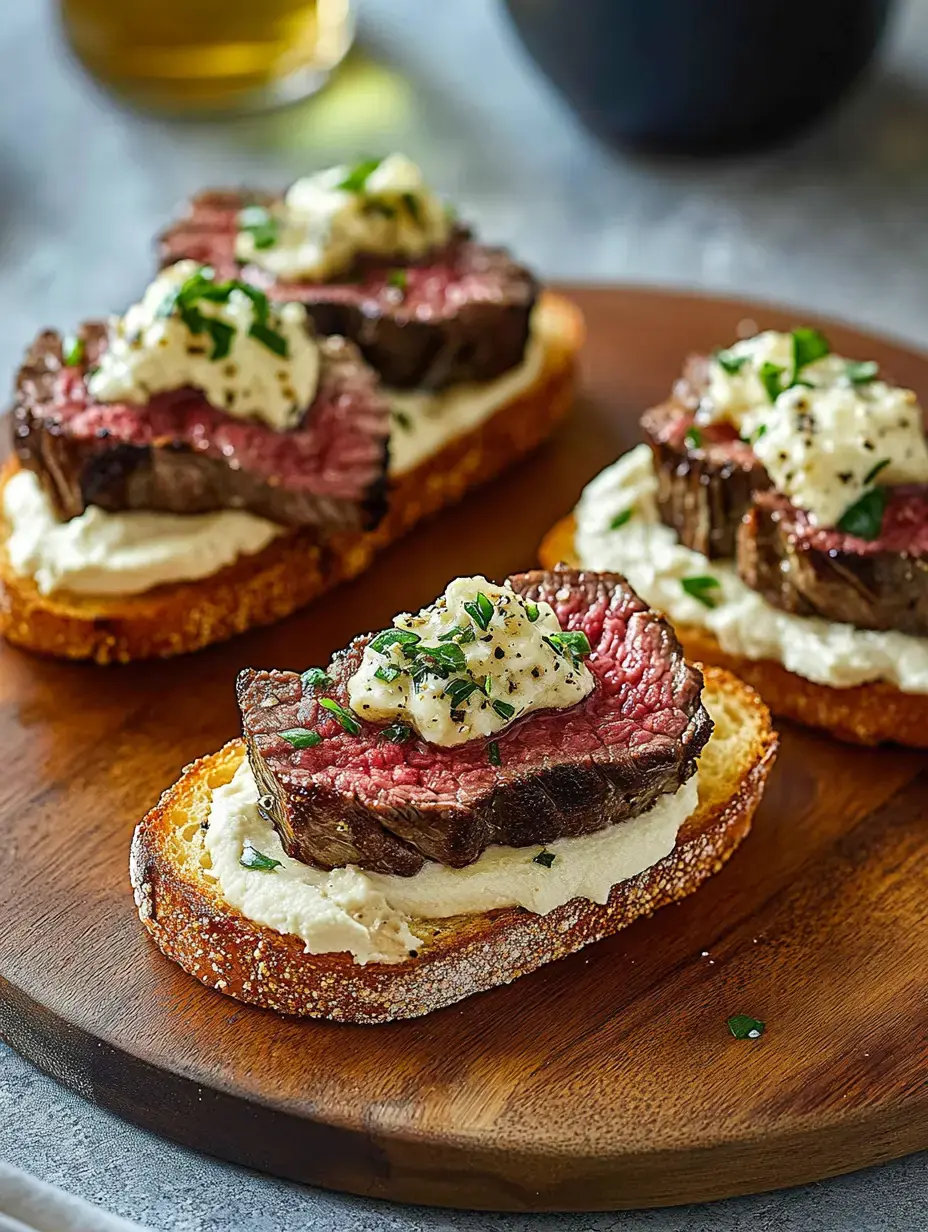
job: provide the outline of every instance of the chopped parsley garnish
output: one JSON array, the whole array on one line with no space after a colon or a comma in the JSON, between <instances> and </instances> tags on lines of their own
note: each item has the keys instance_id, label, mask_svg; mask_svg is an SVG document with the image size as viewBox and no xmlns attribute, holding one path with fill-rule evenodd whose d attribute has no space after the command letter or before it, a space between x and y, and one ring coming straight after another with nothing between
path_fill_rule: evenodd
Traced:
<instances>
[{"instance_id":1,"label":"chopped parsley garnish","mask_svg":"<svg viewBox=\"0 0 928 1232\"><path fill-rule=\"evenodd\" d=\"M727 1020L728 1029L733 1037L740 1040L757 1039L765 1032L765 1023L746 1015L734 1015Z\"/></svg>"},{"instance_id":2,"label":"chopped parsley garnish","mask_svg":"<svg viewBox=\"0 0 928 1232\"><path fill-rule=\"evenodd\" d=\"M574 668L580 668L582 658L591 653L591 647L586 634L581 631L562 631L543 638L554 650L568 658Z\"/></svg>"},{"instance_id":3,"label":"chopped parsley garnish","mask_svg":"<svg viewBox=\"0 0 928 1232\"><path fill-rule=\"evenodd\" d=\"M70 335L64 339L62 358L65 365L71 367L79 366L83 361L85 353L85 344L84 339L75 335Z\"/></svg>"},{"instance_id":4,"label":"chopped parsley garnish","mask_svg":"<svg viewBox=\"0 0 928 1232\"><path fill-rule=\"evenodd\" d=\"M546 868L550 869L556 858L556 853L551 852L546 849L544 849L532 857L532 862L540 865Z\"/></svg>"},{"instance_id":5,"label":"chopped parsley garnish","mask_svg":"<svg viewBox=\"0 0 928 1232\"><path fill-rule=\"evenodd\" d=\"M278 220L263 206L249 206L239 212L238 219L239 229L251 235L255 248L261 250L273 247L278 240L279 226Z\"/></svg>"},{"instance_id":6,"label":"chopped parsley garnish","mask_svg":"<svg viewBox=\"0 0 928 1232\"><path fill-rule=\"evenodd\" d=\"M279 732L280 737L297 749L301 749L313 747L321 743L322 737L315 731L304 728L294 728Z\"/></svg>"},{"instance_id":7,"label":"chopped parsley garnish","mask_svg":"<svg viewBox=\"0 0 928 1232\"><path fill-rule=\"evenodd\" d=\"M879 373L879 364L875 361L870 360L866 361L848 361L845 370L847 377L854 385L865 384L875 380Z\"/></svg>"},{"instance_id":8,"label":"chopped parsley garnish","mask_svg":"<svg viewBox=\"0 0 928 1232\"><path fill-rule=\"evenodd\" d=\"M324 688L329 687L332 683L331 679L322 668L312 667L302 673L301 678L304 689L315 688Z\"/></svg>"},{"instance_id":9,"label":"chopped parsley garnish","mask_svg":"<svg viewBox=\"0 0 928 1232\"><path fill-rule=\"evenodd\" d=\"M803 368L812 363L827 356L831 353L830 344L820 331L807 327L800 327L792 331L793 359L793 383L796 383L796 379Z\"/></svg>"},{"instance_id":10,"label":"chopped parsley garnish","mask_svg":"<svg viewBox=\"0 0 928 1232\"><path fill-rule=\"evenodd\" d=\"M413 645L421 641L420 636L412 631L396 628L391 628L380 633L370 643L371 649L381 653L394 644L405 645Z\"/></svg>"},{"instance_id":11,"label":"chopped parsley garnish","mask_svg":"<svg viewBox=\"0 0 928 1232\"><path fill-rule=\"evenodd\" d=\"M767 424L761 424L753 435L752 441L756 442L762 438L767 431Z\"/></svg>"},{"instance_id":12,"label":"chopped parsley garnish","mask_svg":"<svg viewBox=\"0 0 928 1232\"><path fill-rule=\"evenodd\" d=\"M486 631L494 613L493 605L487 596L482 592L478 592L475 601L468 601L463 604L464 609L482 630Z\"/></svg>"},{"instance_id":13,"label":"chopped parsley garnish","mask_svg":"<svg viewBox=\"0 0 928 1232\"><path fill-rule=\"evenodd\" d=\"M248 332L251 337L265 346L275 354L282 358L287 358L289 353L288 342L284 335L263 323L256 320L251 325Z\"/></svg>"},{"instance_id":14,"label":"chopped parsley garnish","mask_svg":"<svg viewBox=\"0 0 928 1232\"><path fill-rule=\"evenodd\" d=\"M884 468L890 465L891 459L887 458L876 463L866 475L863 482L865 486L869 486Z\"/></svg>"},{"instance_id":15,"label":"chopped parsley garnish","mask_svg":"<svg viewBox=\"0 0 928 1232\"><path fill-rule=\"evenodd\" d=\"M766 360L760 367L758 376L771 402L775 402L778 397L783 391L785 387L783 383L784 369Z\"/></svg>"},{"instance_id":16,"label":"chopped parsley garnish","mask_svg":"<svg viewBox=\"0 0 928 1232\"><path fill-rule=\"evenodd\" d=\"M499 747L497 741L490 741L487 747L488 759L491 765L499 767L502 763Z\"/></svg>"},{"instance_id":17,"label":"chopped parsley garnish","mask_svg":"<svg viewBox=\"0 0 928 1232\"><path fill-rule=\"evenodd\" d=\"M879 537L888 497L887 490L882 487L875 487L864 492L860 498L846 510L837 523L837 529L860 539L871 541Z\"/></svg>"},{"instance_id":18,"label":"chopped parsley garnish","mask_svg":"<svg viewBox=\"0 0 928 1232\"><path fill-rule=\"evenodd\" d=\"M701 431L694 425L686 430L684 437L685 444L692 448L697 448L701 447L703 440Z\"/></svg>"},{"instance_id":19,"label":"chopped parsley garnish","mask_svg":"<svg viewBox=\"0 0 928 1232\"><path fill-rule=\"evenodd\" d=\"M361 730L360 724L350 712L333 699L327 698L322 698L319 703L323 708L330 712L346 733L355 736L359 735Z\"/></svg>"},{"instance_id":20,"label":"chopped parsley garnish","mask_svg":"<svg viewBox=\"0 0 928 1232\"><path fill-rule=\"evenodd\" d=\"M408 278L406 269L401 268L395 268L388 272L386 280L388 285L393 288L398 289L404 292L407 288Z\"/></svg>"},{"instance_id":21,"label":"chopped parsley garnish","mask_svg":"<svg viewBox=\"0 0 928 1232\"><path fill-rule=\"evenodd\" d=\"M406 431L410 431L412 427L412 422L410 417L404 410L394 407L392 410L392 417L397 424Z\"/></svg>"},{"instance_id":22,"label":"chopped parsley garnish","mask_svg":"<svg viewBox=\"0 0 928 1232\"><path fill-rule=\"evenodd\" d=\"M681 579L681 586L686 593L708 608L715 608L718 598L711 593L720 587L720 583L716 578L709 576L696 576Z\"/></svg>"},{"instance_id":23,"label":"chopped parsley garnish","mask_svg":"<svg viewBox=\"0 0 928 1232\"><path fill-rule=\"evenodd\" d=\"M457 678L450 681L444 690L444 695L449 697L452 709L459 709L463 704L474 692L478 691L478 685L472 680L461 678Z\"/></svg>"},{"instance_id":24,"label":"chopped parsley garnish","mask_svg":"<svg viewBox=\"0 0 928 1232\"><path fill-rule=\"evenodd\" d=\"M386 663L379 667L375 673L375 677L380 680L387 683L391 683L404 673L404 669L397 665L390 663Z\"/></svg>"},{"instance_id":25,"label":"chopped parsley garnish","mask_svg":"<svg viewBox=\"0 0 928 1232\"><path fill-rule=\"evenodd\" d=\"M515 713L515 707L508 703L501 700L495 700L492 704L493 710L502 718L506 720L511 719Z\"/></svg>"},{"instance_id":26,"label":"chopped parsley garnish","mask_svg":"<svg viewBox=\"0 0 928 1232\"><path fill-rule=\"evenodd\" d=\"M525 606L526 616L530 623L535 623L539 617L539 608L534 602L526 601Z\"/></svg>"},{"instance_id":27,"label":"chopped parsley garnish","mask_svg":"<svg viewBox=\"0 0 928 1232\"><path fill-rule=\"evenodd\" d=\"M364 189L370 176L381 164L382 158L368 158L354 165L336 186L337 190L355 193L361 193Z\"/></svg>"},{"instance_id":28,"label":"chopped parsley garnish","mask_svg":"<svg viewBox=\"0 0 928 1232\"><path fill-rule=\"evenodd\" d=\"M407 724L400 722L395 722L382 729L380 733L381 737L392 743L404 743L410 739L412 735L412 730Z\"/></svg>"},{"instance_id":29,"label":"chopped parsley garnish","mask_svg":"<svg viewBox=\"0 0 928 1232\"><path fill-rule=\"evenodd\" d=\"M476 640L476 635L472 626L463 627L457 626L443 634L439 635L438 640L440 642L456 641L460 644L468 644Z\"/></svg>"},{"instance_id":30,"label":"chopped parsley garnish","mask_svg":"<svg viewBox=\"0 0 928 1232\"><path fill-rule=\"evenodd\" d=\"M737 375L748 361L748 355L736 355L730 350L720 350L716 352L714 358L728 375Z\"/></svg>"},{"instance_id":31,"label":"chopped parsley garnish","mask_svg":"<svg viewBox=\"0 0 928 1232\"><path fill-rule=\"evenodd\" d=\"M417 225L421 225L422 219L419 199L413 192L404 192L401 198L405 207L411 218Z\"/></svg>"},{"instance_id":32,"label":"chopped parsley garnish","mask_svg":"<svg viewBox=\"0 0 928 1232\"><path fill-rule=\"evenodd\" d=\"M609 530L618 530L628 522L631 518L633 513L633 509L626 509L614 516L609 523Z\"/></svg>"},{"instance_id":33,"label":"chopped parsley garnish","mask_svg":"<svg viewBox=\"0 0 928 1232\"><path fill-rule=\"evenodd\" d=\"M235 333L235 328L227 323L213 318L205 318L205 327L211 338L213 346L209 359L213 361L217 361L228 356Z\"/></svg>"},{"instance_id":34,"label":"chopped parsley garnish","mask_svg":"<svg viewBox=\"0 0 928 1232\"><path fill-rule=\"evenodd\" d=\"M262 853L247 839L243 845L243 850L239 862L241 866L248 869L268 872L280 866L281 862Z\"/></svg>"}]
</instances>

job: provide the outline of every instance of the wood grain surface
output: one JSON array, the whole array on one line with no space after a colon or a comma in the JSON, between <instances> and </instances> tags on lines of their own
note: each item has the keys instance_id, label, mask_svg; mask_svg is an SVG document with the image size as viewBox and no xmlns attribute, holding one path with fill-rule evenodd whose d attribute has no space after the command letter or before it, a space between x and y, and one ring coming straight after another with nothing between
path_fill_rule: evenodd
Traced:
<instances>
[{"instance_id":1,"label":"wood grain surface","mask_svg":"<svg viewBox=\"0 0 928 1232\"><path fill-rule=\"evenodd\" d=\"M243 665L295 667L322 661L357 631L382 627L397 610L427 603L453 575L481 571L496 578L531 564L542 533L572 506L582 484L636 439L636 413L666 392L685 352L731 341L738 320L751 316L760 327L796 324L797 313L654 291L597 289L572 292L588 317L584 396L573 417L540 453L387 552L367 573L286 622L186 659L110 669L40 660L6 647L0 653L0 811L5 837L0 873L0 1032L17 1050L83 1095L163 1135L231 1160L318 1185L407 1201L495 1209L591 1209L681 1203L794 1184L885 1160L928 1144L928 906L928 759L911 751L849 748L799 729L785 728L780 758L752 834L728 866L692 898L512 985L415 1021L367 1029L285 1019L233 1002L197 984L153 949L136 920L126 869L131 828L185 763L235 734L234 672ZM894 377L928 396L928 359L836 326L828 328L836 347L881 361ZM756 1042L732 1040L725 1019L740 1012L765 1020L767 1032Z\"/></svg>"}]
</instances>

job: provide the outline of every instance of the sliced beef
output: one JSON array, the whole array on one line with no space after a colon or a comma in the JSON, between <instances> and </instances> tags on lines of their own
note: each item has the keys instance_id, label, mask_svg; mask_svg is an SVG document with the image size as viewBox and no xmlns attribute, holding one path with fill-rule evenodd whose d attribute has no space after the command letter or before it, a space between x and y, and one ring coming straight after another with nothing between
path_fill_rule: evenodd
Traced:
<instances>
[{"instance_id":1,"label":"sliced beef","mask_svg":"<svg viewBox=\"0 0 928 1232\"><path fill-rule=\"evenodd\" d=\"M220 279L240 276L261 287L274 299L303 301L319 333L342 335L353 340L387 385L399 388L439 389L458 382L492 380L521 362L528 341L530 316L539 289L533 276L504 250L474 243L466 230L459 229L448 244L417 263L405 264L405 288L395 286L398 260L366 257L338 280L327 283L275 281L256 265L240 266L234 254L238 212L248 204L270 204L271 198L261 193L211 190L194 197L185 215L159 237L159 258L163 266L187 257L211 265Z\"/></svg>"},{"instance_id":2,"label":"sliced beef","mask_svg":"<svg viewBox=\"0 0 928 1232\"><path fill-rule=\"evenodd\" d=\"M230 508L246 509L285 525L341 529L365 528L377 523L385 507L389 407L378 388L375 376L350 344L339 338L323 339L319 392L298 428L280 433L259 422L234 418L212 407L197 390L187 389L159 394L147 406L95 402L87 392L86 375L106 347L106 328L101 322L84 325L85 359L82 367L64 367L60 335L45 331L33 345L18 376L14 406L14 446L21 463L38 474L64 520L79 515L90 503L111 511L142 509L192 514Z\"/></svg>"},{"instance_id":3,"label":"sliced beef","mask_svg":"<svg viewBox=\"0 0 928 1232\"><path fill-rule=\"evenodd\" d=\"M662 521L674 529L684 545L712 559L734 557L739 522L750 504L753 491L768 489L770 481L763 466L756 460L749 444L741 440L733 426L727 424L699 425L694 444L686 435L696 428L695 414L706 379L706 359L692 356L670 400L646 411L640 423L654 457L658 480L658 507Z\"/></svg>"},{"instance_id":4,"label":"sliced beef","mask_svg":"<svg viewBox=\"0 0 928 1232\"><path fill-rule=\"evenodd\" d=\"M807 514L793 506L786 497L772 491L759 494L745 517L739 533L737 564L742 579L776 608L803 616L816 616L866 629L892 630L923 637L928 635L928 487L901 486L891 489L880 536L869 542L832 528L812 527Z\"/></svg>"},{"instance_id":5,"label":"sliced beef","mask_svg":"<svg viewBox=\"0 0 928 1232\"><path fill-rule=\"evenodd\" d=\"M701 702L702 673L686 664L671 626L642 603L621 576L571 571L520 574L509 582L520 594L552 603L564 628L585 631L594 651L587 662L597 681L594 691L575 708L529 715L497 737L500 765L493 764L483 738L447 749L414 738L396 745L383 736L384 725L360 721L360 735L347 734L320 701L325 695L347 707L347 680L357 669L371 634L358 637L327 668L331 684L320 691L304 686L296 672L244 670L238 679L238 694L250 762L258 782L262 808L275 825L289 854L305 862L331 868L351 863L372 870L411 876L429 859L459 868L472 862L491 844L526 846L596 831L644 812L661 794L676 791L695 771L695 759L709 738L712 724ZM313 730L324 738L317 746L297 751L279 733L298 727Z\"/></svg>"}]
</instances>

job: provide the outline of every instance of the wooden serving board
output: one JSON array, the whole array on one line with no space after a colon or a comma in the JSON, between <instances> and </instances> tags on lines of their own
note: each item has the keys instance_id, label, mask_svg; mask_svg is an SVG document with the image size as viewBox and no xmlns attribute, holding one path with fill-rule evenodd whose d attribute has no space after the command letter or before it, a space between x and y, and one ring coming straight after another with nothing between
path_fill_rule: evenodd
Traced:
<instances>
[{"instance_id":1,"label":"wooden serving board","mask_svg":"<svg viewBox=\"0 0 928 1232\"><path fill-rule=\"evenodd\" d=\"M804 318L792 312L655 291L576 290L589 323L584 396L573 417L542 452L387 553L367 575L281 625L183 660L108 669L41 661L5 647L0 653L0 814L5 835L0 866L0 1031L19 1052L88 1098L152 1130L221 1157L313 1184L411 1202L498 1209L586 1209L674 1204L790 1185L857 1168L928 1146L928 759L911 751L846 748L822 736L790 728L753 833L728 866L693 897L535 975L420 1020L366 1029L281 1019L203 988L156 952L137 923L125 868L132 825L187 762L236 733L233 676L242 665L302 667L323 661L356 631L384 626L396 610L429 602L452 575L483 571L496 578L531 564L542 533L571 507L583 483L636 439L636 414L667 391L685 353L729 341L742 318L785 328ZM928 396L928 359L835 325L829 328L835 347L883 362L896 378ZM768 1031L756 1043L731 1039L725 1020L740 1012L763 1019Z\"/></svg>"}]
</instances>

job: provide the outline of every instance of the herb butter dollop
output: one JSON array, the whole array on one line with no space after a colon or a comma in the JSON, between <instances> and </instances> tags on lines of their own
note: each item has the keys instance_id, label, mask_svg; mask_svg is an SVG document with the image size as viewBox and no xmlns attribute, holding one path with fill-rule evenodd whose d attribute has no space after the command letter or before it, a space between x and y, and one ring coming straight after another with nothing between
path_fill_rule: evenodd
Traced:
<instances>
[{"instance_id":1,"label":"herb butter dollop","mask_svg":"<svg viewBox=\"0 0 928 1232\"><path fill-rule=\"evenodd\" d=\"M878 380L878 367L873 361L853 361L832 353L825 337L813 329L798 329L790 333L766 331L716 354L709 363L708 386L697 413L697 423L729 422L749 442L775 487L808 513L813 525L839 526L843 517L876 484L928 483L928 454L921 411L914 392Z\"/></svg>"},{"instance_id":2,"label":"herb butter dollop","mask_svg":"<svg viewBox=\"0 0 928 1232\"><path fill-rule=\"evenodd\" d=\"M594 679L583 659L591 650L583 632L564 631L550 604L527 600L507 586L497 586L481 576L454 579L435 603L416 614L397 615L392 627L375 636L365 649L360 667L347 683L351 708L365 720L399 720L414 728L424 740L444 747L497 734L523 715L542 709L563 709L578 704L594 688Z\"/></svg>"},{"instance_id":3,"label":"herb butter dollop","mask_svg":"<svg viewBox=\"0 0 928 1232\"><path fill-rule=\"evenodd\" d=\"M289 280L326 280L348 271L360 254L397 258L398 263L415 260L448 241L453 226L446 205L428 188L418 165L400 153L381 159L370 159L353 166L337 166L295 181L280 204L269 208L254 206L241 211L235 252L240 261L256 265L278 278Z\"/></svg>"},{"instance_id":4,"label":"herb butter dollop","mask_svg":"<svg viewBox=\"0 0 928 1232\"><path fill-rule=\"evenodd\" d=\"M212 270L188 259L164 269L124 316L111 319L108 345L88 383L89 393L99 401L145 403L156 393L190 386L201 390L211 405L235 417L260 420L279 431L297 426L316 394L319 375L319 347L307 327L306 307L296 302L273 306L261 291L241 281L217 283Z\"/></svg>"}]
</instances>

